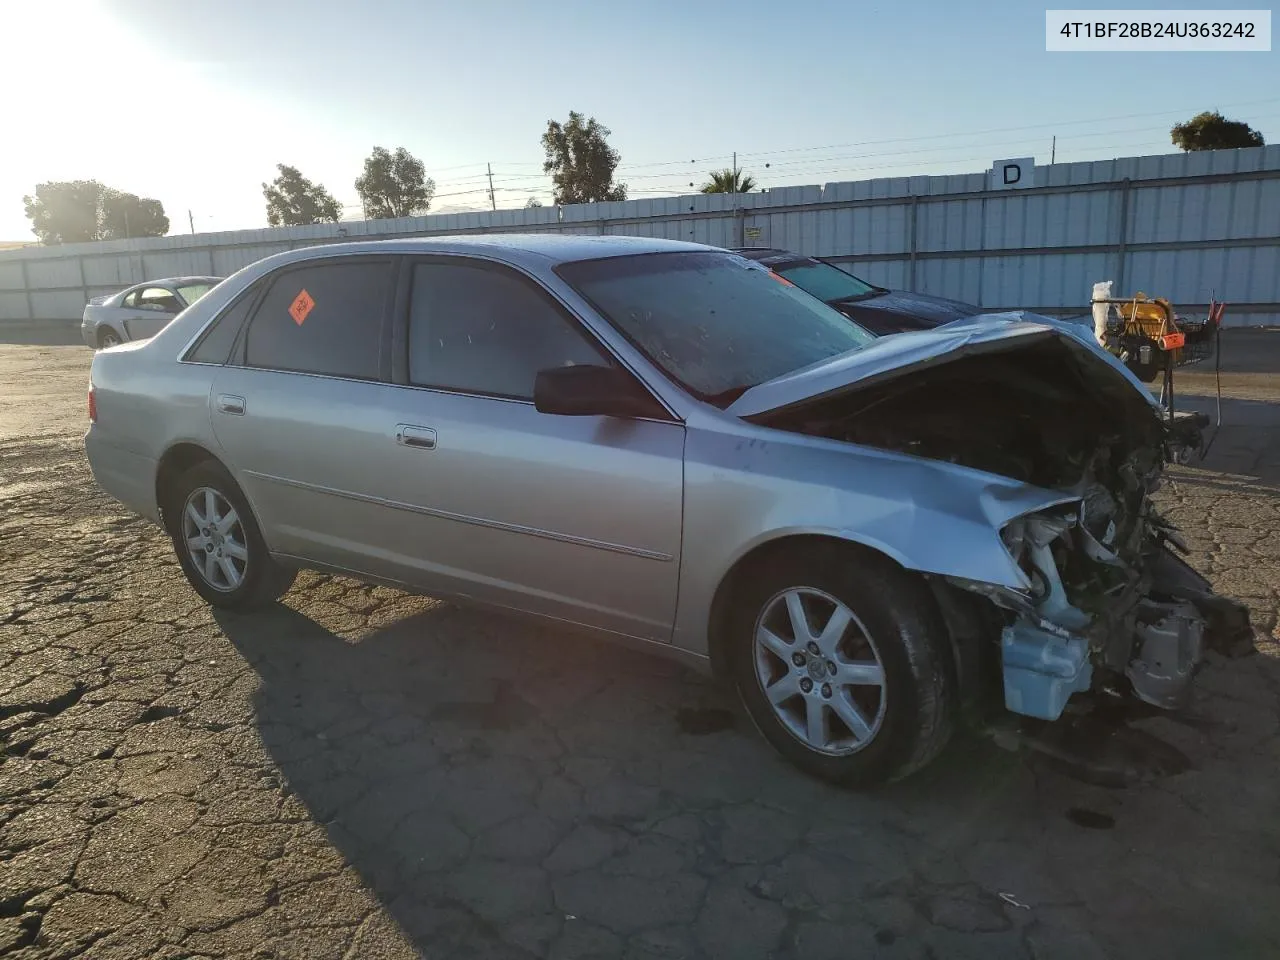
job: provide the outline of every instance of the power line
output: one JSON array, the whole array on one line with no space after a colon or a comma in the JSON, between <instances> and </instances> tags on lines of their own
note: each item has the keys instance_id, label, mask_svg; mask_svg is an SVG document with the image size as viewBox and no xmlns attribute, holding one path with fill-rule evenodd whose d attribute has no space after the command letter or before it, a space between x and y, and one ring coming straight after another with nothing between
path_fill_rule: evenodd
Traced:
<instances>
[{"instance_id":1,"label":"power line","mask_svg":"<svg viewBox=\"0 0 1280 960\"><path fill-rule=\"evenodd\" d=\"M1183 115L1187 110L1167 110L1056 121L1005 127L857 141L843 143L757 151L738 151L738 157L753 159L841 150L858 147L916 143L932 140L963 140L990 134L1044 130L1087 124L1160 116ZM851 154L829 154L779 162L769 161L769 171L786 167L792 176L827 172L799 168L886 156L905 156L952 150L965 150L1039 142L1039 138L1028 137L980 144L953 143L913 149ZM683 177L704 172L695 168L702 164L727 162L731 153L696 158L620 164L615 173L626 182L671 179L673 193L686 189ZM445 187L445 192L435 194L440 198L483 194L490 179L489 167L481 161L434 168L428 171L434 174L451 171L474 171L456 177L435 178L437 187ZM549 176L540 170L544 161L502 161L492 175L492 184L522 184L514 192L532 192L549 184ZM1137 131L1109 129L1075 134L1055 134L1058 140L1068 141ZM1223 104L1222 110L1280 102L1280 97ZM891 164L869 167L852 167L831 172L853 172L870 169L887 169ZM984 158L939 158L937 162L967 162ZM515 168L528 168L539 167L539 172L521 172ZM458 189L474 183L480 185L473 189ZM661 172L640 173L662 168L668 168ZM905 163L895 165L916 166L920 163ZM1155 132L1165 128L1145 128Z\"/></svg>"},{"instance_id":2,"label":"power line","mask_svg":"<svg viewBox=\"0 0 1280 960\"><path fill-rule=\"evenodd\" d=\"M952 146L948 145L902 150L895 150L853 155L838 155L768 164L770 169L800 166L821 162L829 162L847 159L862 159L887 156L902 156L947 150L962 149L966 150L982 147L1012 146L1035 143L1042 143L1043 136ZM1060 135L1055 138L1059 141L1068 141L1125 134L1135 134L1168 132L1164 126L1139 129L1116 129L1077 134ZM1273 119L1269 117L1261 119Z\"/></svg>"},{"instance_id":3,"label":"power line","mask_svg":"<svg viewBox=\"0 0 1280 960\"><path fill-rule=\"evenodd\" d=\"M800 174L813 176L857 173L880 170L891 170L909 167L988 161L990 157L988 153L980 156L934 158L896 163L869 165L850 167L845 166L828 169L805 171ZM629 194L657 194L680 195L661 187L629 189ZM1122 143L1113 145L1112 149L1119 151L1144 146L1146 141L1135 143ZM773 188L790 185L807 186L818 184L779 184ZM676 189L684 191L690 189L682 185Z\"/></svg>"},{"instance_id":4,"label":"power line","mask_svg":"<svg viewBox=\"0 0 1280 960\"><path fill-rule=\"evenodd\" d=\"M1129 114L1056 121L1015 126L872 140L761 151L738 151L738 157L761 157L897 143L908 143L926 140L969 137L997 133L1015 132L1159 116L1184 115L1188 110L1184 108ZM728 161L731 155L727 153L686 160L670 160L636 163L621 163L618 168L620 175L632 170ZM1221 110L1280 102L1279 97L1221 105ZM535 161L501 161L498 166L533 166ZM479 163L461 166L483 166Z\"/></svg>"},{"instance_id":5,"label":"power line","mask_svg":"<svg viewBox=\"0 0 1280 960\"><path fill-rule=\"evenodd\" d=\"M961 144L946 144L903 150L894 150L855 154L837 154L770 163L769 169L798 167L815 164L889 156L901 156L960 149L966 150L983 147L1014 146L1040 142L1041 137L1024 137L1018 139ZM682 177L684 173L633 173L629 171L662 165L693 164L701 161L667 161L660 164L619 165L615 173L628 180L658 179ZM1125 134L1166 132L1166 128L1162 126L1137 129L1123 128L1062 135L1056 138L1063 141ZM512 171L499 171L494 182L503 183L542 181L549 177L545 174L523 174ZM457 186L471 182L485 182L489 176L486 172L476 176L439 181L448 186ZM928 137L905 138L901 141L867 141L867 144L916 141L958 135L937 135ZM989 131L975 131L958 136L973 137ZM729 154L722 158L707 158L711 160L729 159ZM772 154L760 153L751 156L764 156ZM1021 130L1027 128L1005 128L1011 130ZM776 153L788 153L797 151L779 151ZM798 148L804 150L821 148ZM1259 119L1274 119L1270 116Z\"/></svg>"},{"instance_id":6,"label":"power line","mask_svg":"<svg viewBox=\"0 0 1280 960\"><path fill-rule=\"evenodd\" d=\"M773 151L766 151L748 154L740 152L739 156L767 156L821 149L842 149L846 147L863 146L900 142L911 142L927 139L935 139L958 136L978 135L1036 129L1044 129L1088 123L1140 118L1144 117L1185 114L1187 110L1167 110L1143 113L1062 121L1055 121L1037 124L1010 127L936 134L911 137L864 141L815 147L804 147ZM1259 104L1280 102L1280 98L1267 98L1267 99L1224 105L1228 109Z\"/></svg>"}]
</instances>

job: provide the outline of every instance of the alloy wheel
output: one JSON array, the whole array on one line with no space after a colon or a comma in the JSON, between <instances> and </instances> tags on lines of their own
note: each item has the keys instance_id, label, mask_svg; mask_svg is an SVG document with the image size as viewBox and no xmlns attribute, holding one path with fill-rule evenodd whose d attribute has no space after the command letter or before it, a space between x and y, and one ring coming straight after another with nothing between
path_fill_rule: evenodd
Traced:
<instances>
[{"instance_id":1,"label":"alloy wheel","mask_svg":"<svg viewBox=\"0 0 1280 960\"><path fill-rule=\"evenodd\" d=\"M214 589L223 592L232 592L242 585L248 569L249 555L244 527L236 510L226 497L211 487L203 486L192 491L185 502L182 514L182 535L193 567L205 582Z\"/></svg>"},{"instance_id":2,"label":"alloy wheel","mask_svg":"<svg viewBox=\"0 0 1280 960\"><path fill-rule=\"evenodd\" d=\"M755 624L753 649L756 678L781 725L811 750L833 756L853 754L869 745L882 725L887 700L884 667L872 638L850 607L824 591L808 587L794 587L778 593L765 604Z\"/></svg>"}]
</instances>

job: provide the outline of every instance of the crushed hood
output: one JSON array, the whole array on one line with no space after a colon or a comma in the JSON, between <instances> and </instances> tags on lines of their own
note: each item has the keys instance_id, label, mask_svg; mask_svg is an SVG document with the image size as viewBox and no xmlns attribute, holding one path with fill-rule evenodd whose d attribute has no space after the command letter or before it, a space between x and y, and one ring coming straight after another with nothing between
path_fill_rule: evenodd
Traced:
<instances>
[{"instance_id":1,"label":"crushed hood","mask_svg":"<svg viewBox=\"0 0 1280 960\"><path fill-rule=\"evenodd\" d=\"M1155 411L1159 409L1157 401L1126 366L1096 343L1089 328L1026 312L976 315L928 330L906 332L876 339L870 344L747 389L725 412L743 418L779 412L899 377L919 374L932 367L968 356L1017 352L1053 338L1068 341L1109 367L1132 386Z\"/></svg>"}]
</instances>

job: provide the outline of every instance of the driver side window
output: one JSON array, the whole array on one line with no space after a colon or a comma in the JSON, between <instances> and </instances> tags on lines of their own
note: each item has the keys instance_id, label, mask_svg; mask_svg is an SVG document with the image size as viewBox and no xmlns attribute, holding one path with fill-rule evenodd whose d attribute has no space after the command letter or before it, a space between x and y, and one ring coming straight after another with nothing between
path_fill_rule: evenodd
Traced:
<instances>
[{"instance_id":1,"label":"driver side window","mask_svg":"<svg viewBox=\"0 0 1280 960\"><path fill-rule=\"evenodd\" d=\"M543 290L508 269L480 264L429 262L414 265L408 341L410 383L465 393L532 400L535 376L542 369L574 365L612 365L606 353Z\"/></svg>"}]
</instances>

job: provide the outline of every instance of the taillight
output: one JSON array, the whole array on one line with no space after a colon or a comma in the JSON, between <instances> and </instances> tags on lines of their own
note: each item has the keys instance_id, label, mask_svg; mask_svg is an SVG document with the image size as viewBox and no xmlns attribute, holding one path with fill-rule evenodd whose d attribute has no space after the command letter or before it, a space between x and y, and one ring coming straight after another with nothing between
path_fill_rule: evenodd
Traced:
<instances>
[{"instance_id":1,"label":"taillight","mask_svg":"<svg viewBox=\"0 0 1280 960\"><path fill-rule=\"evenodd\" d=\"M96 423L97 417L96 400L93 386L90 384L87 395L88 415L91 423Z\"/></svg>"}]
</instances>

